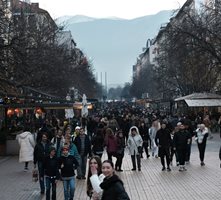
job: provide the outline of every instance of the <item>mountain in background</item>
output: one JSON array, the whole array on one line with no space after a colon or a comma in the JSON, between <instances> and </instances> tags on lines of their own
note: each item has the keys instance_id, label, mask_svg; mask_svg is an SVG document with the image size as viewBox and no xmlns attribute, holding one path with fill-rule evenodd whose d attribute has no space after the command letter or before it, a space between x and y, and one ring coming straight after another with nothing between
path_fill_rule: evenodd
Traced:
<instances>
[{"instance_id":1,"label":"mountain in background","mask_svg":"<svg viewBox=\"0 0 221 200\"><path fill-rule=\"evenodd\" d=\"M131 81L132 73L132 67L136 62L138 56L146 45L147 40L154 38L157 34L162 24L169 22L172 15L172 11L162 11L154 15L150 15L129 20L116 18L115 17L100 19L80 15L74 16L65 16L58 19L58 24L63 22L67 25L66 29L71 30L74 39L78 46L87 56L92 62L99 82L101 82L101 72L102 74L102 82L104 86L104 75L107 71L107 79L108 85L120 85Z\"/></svg>"}]
</instances>

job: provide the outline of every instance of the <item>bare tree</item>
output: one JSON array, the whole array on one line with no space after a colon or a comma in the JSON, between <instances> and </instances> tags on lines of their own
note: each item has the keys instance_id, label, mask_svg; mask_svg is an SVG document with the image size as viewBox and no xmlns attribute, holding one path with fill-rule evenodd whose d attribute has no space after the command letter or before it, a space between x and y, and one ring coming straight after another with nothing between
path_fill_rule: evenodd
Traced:
<instances>
[{"instance_id":1,"label":"bare tree","mask_svg":"<svg viewBox=\"0 0 221 200\"><path fill-rule=\"evenodd\" d=\"M180 94L185 95L194 92L213 91L217 84L220 77L220 60L221 62L220 45L221 39L218 33L221 29L221 26L217 24L218 20L220 24L220 12L213 7L205 6L199 11L194 10L183 11L183 18L176 21L172 21L167 27L164 32L164 37L165 37L160 45L160 54L157 59L159 66L155 68L155 75L159 81L160 86L165 87L165 91L174 91Z\"/></svg>"}]
</instances>

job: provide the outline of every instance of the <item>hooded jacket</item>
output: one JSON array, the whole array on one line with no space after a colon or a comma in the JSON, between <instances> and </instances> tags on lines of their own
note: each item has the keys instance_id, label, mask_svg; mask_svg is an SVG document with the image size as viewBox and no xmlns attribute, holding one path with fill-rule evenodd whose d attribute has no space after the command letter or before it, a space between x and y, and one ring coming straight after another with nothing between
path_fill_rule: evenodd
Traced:
<instances>
[{"instance_id":1,"label":"hooded jacket","mask_svg":"<svg viewBox=\"0 0 221 200\"><path fill-rule=\"evenodd\" d=\"M112 175L114 176L104 178L103 182L100 185L100 186L103 190L102 200L130 200L130 199L124 188L123 183L119 178L117 175Z\"/></svg>"},{"instance_id":2,"label":"hooded jacket","mask_svg":"<svg viewBox=\"0 0 221 200\"><path fill-rule=\"evenodd\" d=\"M141 136L140 136L138 128L135 126L133 126L130 128L129 135L127 142L129 153L131 155L139 155L138 148L138 147L143 145L143 141ZM137 133L135 136L134 135L133 137L131 132L133 131L130 131L134 128L135 128Z\"/></svg>"},{"instance_id":3,"label":"hooded jacket","mask_svg":"<svg viewBox=\"0 0 221 200\"><path fill-rule=\"evenodd\" d=\"M22 133L18 135L17 134L17 139L20 147L19 154L19 162L24 162L33 161L33 153L35 145L34 138L32 134L30 132L26 131Z\"/></svg>"}]
</instances>

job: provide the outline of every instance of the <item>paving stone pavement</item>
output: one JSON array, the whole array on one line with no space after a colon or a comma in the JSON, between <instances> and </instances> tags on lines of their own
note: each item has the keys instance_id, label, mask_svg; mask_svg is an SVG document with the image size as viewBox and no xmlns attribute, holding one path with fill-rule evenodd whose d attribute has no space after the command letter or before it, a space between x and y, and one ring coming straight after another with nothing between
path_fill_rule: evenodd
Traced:
<instances>
[{"instance_id":1,"label":"paving stone pavement","mask_svg":"<svg viewBox=\"0 0 221 200\"><path fill-rule=\"evenodd\" d=\"M187 172L179 172L174 160L171 173L166 171L162 172L161 169L160 159L154 158L142 159L142 172L137 172L131 171L132 166L129 155L126 152L124 157L123 166L124 172L118 173L124 183L131 200L217 200L221 199L221 173L220 162L218 156L219 149L221 142L218 134L214 134L214 138L208 141L206 150L205 161L206 165L202 168L200 165L197 147L193 141L191 159L190 164L187 165ZM40 196L39 183L32 182L31 171L27 172L23 172L23 164L18 163L18 157L0 157L0 200L34 200L45 199L45 196ZM89 199L86 195L86 180L76 180L76 190L74 199L79 200L85 200ZM59 181L57 188L57 200L63 200L63 192L62 183ZM108 157L105 153L103 160Z\"/></svg>"}]
</instances>

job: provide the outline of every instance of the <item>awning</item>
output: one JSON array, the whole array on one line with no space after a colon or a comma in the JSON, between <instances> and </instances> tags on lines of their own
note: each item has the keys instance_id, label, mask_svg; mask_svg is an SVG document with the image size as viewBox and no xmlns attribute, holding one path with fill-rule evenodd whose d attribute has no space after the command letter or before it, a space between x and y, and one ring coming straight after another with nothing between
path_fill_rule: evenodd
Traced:
<instances>
[{"instance_id":1,"label":"awning","mask_svg":"<svg viewBox=\"0 0 221 200\"><path fill-rule=\"evenodd\" d=\"M221 99L186 99L185 101L189 107L221 107Z\"/></svg>"}]
</instances>

